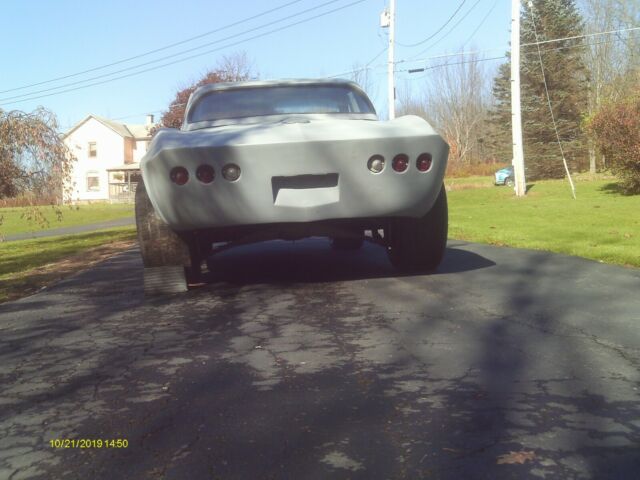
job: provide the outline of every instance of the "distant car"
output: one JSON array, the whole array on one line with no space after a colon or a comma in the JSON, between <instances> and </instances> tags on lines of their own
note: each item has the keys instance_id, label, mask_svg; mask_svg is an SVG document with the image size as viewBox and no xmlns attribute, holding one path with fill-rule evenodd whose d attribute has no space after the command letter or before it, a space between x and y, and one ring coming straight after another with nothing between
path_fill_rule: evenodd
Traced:
<instances>
[{"instance_id":1,"label":"distant car","mask_svg":"<svg viewBox=\"0 0 640 480\"><path fill-rule=\"evenodd\" d=\"M509 166L499 170L495 172L495 185L500 185L513 186L515 185L514 178L514 170L513 166Z\"/></svg>"},{"instance_id":2,"label":"distant car","mask_svg":"<svg viewBox=\"0 0 640 480\"><path fill-rule=\"evenodd\" d=\"M386 247L392 264L401 271L433 270L440 264L446 247L448 208L443 182L449 146L423 118L410 115L380 122L369 98L358 85L347 80L264 80L200 86L189 98L182 129L161 129L155 136L141 162L142 180L136 189L136 221L144 268L145 291L150 294L186 290L188 278L198 281L202 264L214 251L212 244L226 243L232 245L275 239L293 240L313 236L331 237L335 249L357 249L363 244L365 231L371 231L374 240Z\"/></svg>"}]
</instances>

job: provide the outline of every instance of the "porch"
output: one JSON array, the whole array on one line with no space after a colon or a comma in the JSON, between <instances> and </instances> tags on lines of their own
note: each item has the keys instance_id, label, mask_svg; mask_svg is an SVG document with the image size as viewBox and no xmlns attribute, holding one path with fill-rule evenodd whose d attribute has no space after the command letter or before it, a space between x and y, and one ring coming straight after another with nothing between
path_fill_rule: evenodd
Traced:
<instances>
[{"instance_id":1,"label":"porch","mask_svg":"<svg viewBox=\"0 0 640 480\"><path fill-rule=\"evenodd\" d=\"M111 168L107 170L109 175L108 194L108 199L109 203L134 203L135 199L135 192L138 184L141 180L141 176L139 163L132 163Z\"/></svg>"}]
</instances>

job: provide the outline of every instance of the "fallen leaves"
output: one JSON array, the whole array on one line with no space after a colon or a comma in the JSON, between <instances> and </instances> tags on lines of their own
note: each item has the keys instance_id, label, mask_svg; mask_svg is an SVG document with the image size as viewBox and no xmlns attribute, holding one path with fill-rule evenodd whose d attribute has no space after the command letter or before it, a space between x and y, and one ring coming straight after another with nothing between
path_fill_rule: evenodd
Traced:
<instances>
[{"instance_id":1,"label":"fallen leaves","mask_svg":"<svg viewBox=\"0 0 640 480\"><path fill-rule=\"evenodd\" d=\"M535 452L522 450L520 451L511 451L498 457L497 464L523 464L529 461L534 461L536 457Z\"/></svg>"}]
</instances>

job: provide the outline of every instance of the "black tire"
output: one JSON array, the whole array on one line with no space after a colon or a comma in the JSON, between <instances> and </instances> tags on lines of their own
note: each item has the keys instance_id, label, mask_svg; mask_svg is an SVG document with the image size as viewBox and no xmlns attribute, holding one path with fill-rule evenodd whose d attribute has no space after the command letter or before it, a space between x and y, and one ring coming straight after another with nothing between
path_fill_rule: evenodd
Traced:
<instances>
[{"instance_id":1,"label":"black tire","mask_svg":"<svg viewBox=\"0 0 640 480\"><path fill-rule=\"evenodd\" d=\"M135 214L138 240L144 267L145 294L153 294L172 293L187 290L186 277L184 267L192 264L188 244L158 217L148 196L144 183L140 181L137 186L135 197Z\"/></svg>"},{"instance_id":2,"label":"black tire","mask_svg":"<svg viewBox=\"0 0 640 480\"><path fill-rule=\"evenodd\" d=\"M415 272L435 270L441 262L445 253L448 230L448 208L445 188L443 184L440 192L430 211L422 217L417 219L409 218L400 218L393 221L390 226L390 244L388 251L390 260L394 267L403 272Z\"/></svg>"},{"instance_id":3,"label":"black tire","mask_svg":"<svg viewBox=\"0 0 640 480\"><path fill-rule=\"evenodd\" d=\"M358 250L363 246L364 242L364 236L360 237L341 237L333 238L331 245L333 249L338 250Z\"/></svg>"},{"instance_id":4,"label":"black tire","mask_svg":"<svg viewBox=\"0 0 640 480\"><path fill-rule=\"evenodd\" d=\"M511 187L513 187L515 184L513 177L507 177L505 180L504 185Z\"/></svg>"}]
</instances>

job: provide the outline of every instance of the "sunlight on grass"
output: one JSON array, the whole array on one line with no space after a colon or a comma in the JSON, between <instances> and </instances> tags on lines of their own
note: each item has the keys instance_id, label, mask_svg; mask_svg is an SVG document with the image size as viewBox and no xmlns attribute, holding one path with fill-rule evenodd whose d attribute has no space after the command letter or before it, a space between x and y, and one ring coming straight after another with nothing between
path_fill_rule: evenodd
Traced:
<instances>
[{"instance_id":1,"label":"sunlight on grass","mask_svg":"<svg viewBox=\"0 0 640 480\"><path fill-rule=\"evenodd\" d=\"M616 193L612 180L577 180L577 200L573 200L567 181L532 181L528 194L524 199L515 197L510 187L495 187L449 190L449 237L458 239L491 244L545 250L588 258L605 262L640 267L640 196L626 196Z\"/></svg>"},{"instance_id":2,"label":"sunlight on grass","mask_svg":"<svg viewBox=\"0 0 640 480\"><path fill-rule=\"evenodd\" d=\"M79 234L0 243L0 281L4 282L20 272L54 262L70 255L76 254L94 247L117 241L135 239L136 235L135 227L125 227L123 228L111 229Z\"/></svg>"},{"instance_id":3,"label":"sunlight on grass","mask_svg":"<svg viewBox=\"0 0 640 480\"><path fill-rule=\"evenodd\" d=\"M125 227L80 234L0 243L0 302L20 298L33 293L76 272L90 267L96 263L135 244L136 232L134 227Z\"/></svg>"},{"instance_id":4,"label":"sunlight on grass","mask_svg":"<svg viewBox=\"0 0 640 480\"><path fill-rule=\"evenodd\" d=\"M2 220L0 224L0 234L5 236L42 230L96 223L128 217L133 217L133 204L91 204L91 205L69 206L60 207L63 216L59 222L54 209L50 206L38 207L50 224L43 227L34 222L22 217L24 213L28 211L28 207L0 208L0 216Z\"/></svg>"}]
</instances>

